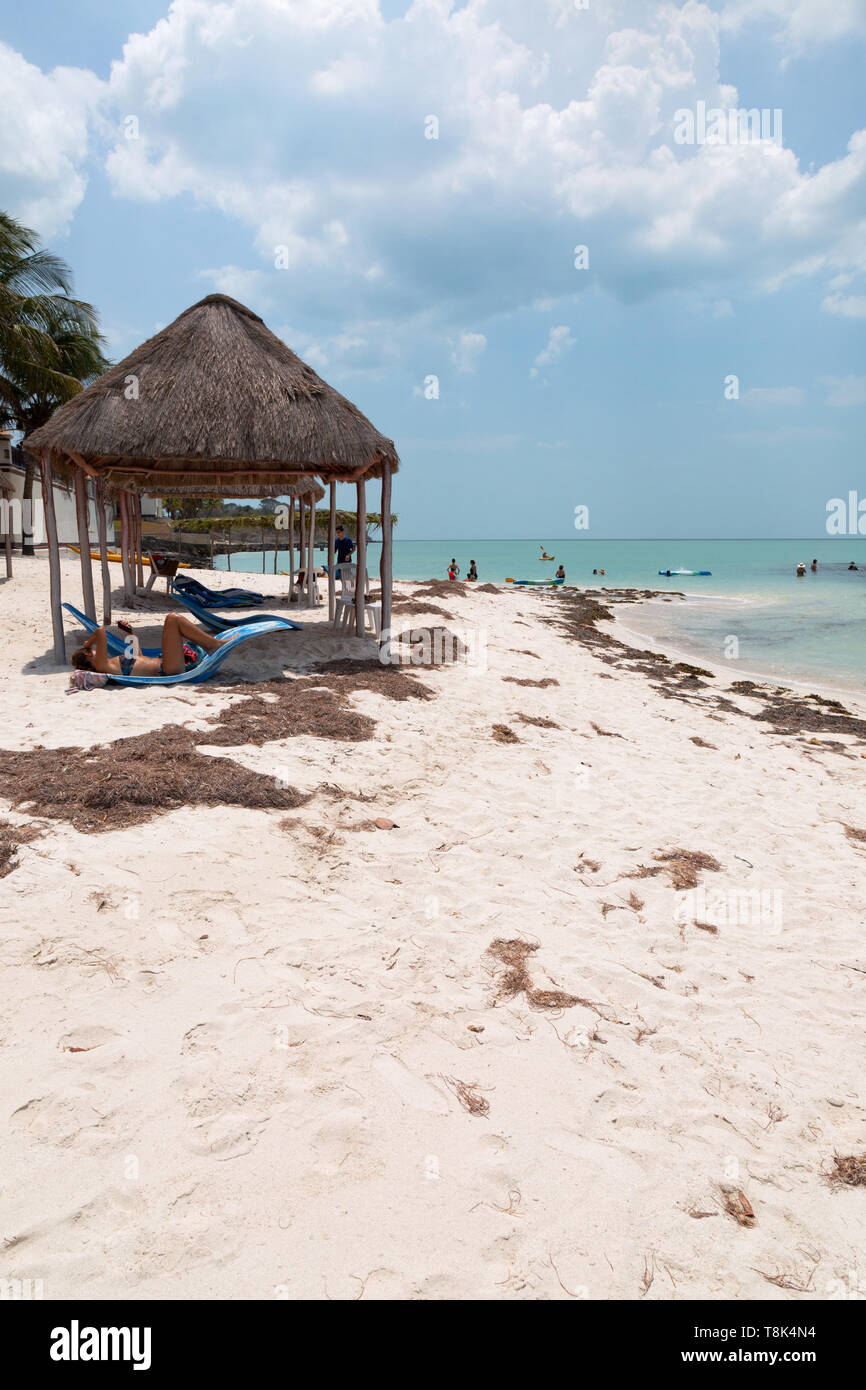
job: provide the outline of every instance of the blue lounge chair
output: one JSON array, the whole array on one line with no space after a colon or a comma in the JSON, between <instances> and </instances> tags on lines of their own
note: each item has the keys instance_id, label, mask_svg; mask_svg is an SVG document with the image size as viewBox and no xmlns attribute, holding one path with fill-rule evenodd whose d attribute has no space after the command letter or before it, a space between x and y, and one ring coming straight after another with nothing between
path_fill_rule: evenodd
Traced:
<instances>
[{"instance_id":1,"label":"blue lounge chair","mask_svg":"<svg viewBox=\"0 0 866 1390\"><path fill-rule=\"evenodd\" d=\"M195 579L183 577L177 577L174 582L175 589L182 590L200 604L207 607L234 606L244 606L263 602L264 596L257 592L235 587L219 590L210 589Z\"/></svg>"},{"instance_id":2,"label":"blue lounge chair","mask_svg":"<svg viewBox=\"0 0 866 1390\"><path fill-rule=\"evenodd\" d=\"M106 631L107 649L110 655L115 656L128 655L128 650L126 640L110 631ZM79 610L69 603L64 603L63 606L87 632L92 633L101 625L92 620ZM149 656L161 656L161 648L141 648L142 655Z\"/></svg>"},{"instance_id":3,"label":"blue lounge chair","mask_svg":"<svg viewBox=\"0 0 866 1390\"><path fill-rule=\"evenodd\" d=\"M175 675L153 676L131 676L112 675L108 678L114 683L127 686L141 686L185 684L200 683L210 678L229 655L245 641L271 633L288 631L285 620L275 619L269 621L249 624L232 629L229 635L224 638L218 651L206 654L192 667ZM126 654L126 648L123 640L109 633L109 650L112 655ZM64 605L90 632L99 626L69 605ZM142 649L143 656L161 656L160 649Z\"/></svg>"},{"instance_id":4,"label":"blue lounge chair","mask_svg":"<svg viewBox=\"0 0 866 1390\"><path fill-rule=\"evenodd\" d=\"M193 598L174 587L171 597L186 608L207 631L217 635L236 627L259 622L274 621L283 623L287 629L301 629L303 625L278 615L262 613L257 613L239 618L229 618L204 608Z\"/></svg>"}]
</instances>

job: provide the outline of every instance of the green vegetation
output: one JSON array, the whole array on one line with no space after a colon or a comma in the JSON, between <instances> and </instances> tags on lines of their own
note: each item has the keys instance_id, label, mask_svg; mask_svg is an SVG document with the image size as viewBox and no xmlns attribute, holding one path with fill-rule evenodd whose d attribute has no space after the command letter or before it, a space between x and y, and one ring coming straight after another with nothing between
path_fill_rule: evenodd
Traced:
<instances>
[{"instance_id":1,"label":"green vegetation","mask_svg":"<svg viewBox=\"0 0 866 1390\"><path fill-rule=\"evenodd\" d=\"M97 313L91 305L72 297L71 271L64 261L38 246L38 236L7 214L0 212L0 423L27 434L47 421L58 406L70 399L110 365L103 353L104 340L99 332ZM26 503L32 499L35 460L27 456L23 495ZM32 537L24 536L23 553L33 554Z\"/></svg>"}]
</instances>

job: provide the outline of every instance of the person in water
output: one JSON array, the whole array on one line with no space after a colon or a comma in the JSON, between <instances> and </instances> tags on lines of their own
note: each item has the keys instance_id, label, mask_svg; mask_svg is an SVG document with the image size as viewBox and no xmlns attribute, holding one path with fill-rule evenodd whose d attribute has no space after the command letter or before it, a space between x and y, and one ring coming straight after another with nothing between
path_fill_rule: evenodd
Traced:
<instances>
[{"instance_id":1,"label":"person in water","mask_svg":"<svg viewBox=\"0 0 866 1390\"><path fill-rule=\"evenodd\" d=\"M850 571L858 571L858 567L853 561L849 563L848 570Z\"/></svg>"},{"instance_id":2,"label":"person in water","mask_svg":"<svg viewBox=\"0 0 866 1390\"><path fill-rule=\"evenodd\" d=\"M556 572L556 578L563 579L563 581L566 577L564 567L561 563Z\"/></svg>"},{"instance_id":3,"label":"person in water","mask_svg":"<svg viewBox=\"0 0 866 1390\"><path fill-rule=\"evenodd\" d=\"M121 656L110 656L107 649L107 629L101 626L88 636L82 647L72 653L71 664L78 670L99 672L107 675L140 676L145 677L178 675L196 665L204 653L214 653L223 643L206 632L182 613L171 613L166 616L163 626L161 656L145 656L134 650L134 636L128 624L118 624L130 637L128 654Z\"/></svg>"},{"instance_id":4,"label":"person in water","mask_svg":"<svg viewBox=\"0 0 866 1390\"><path fill-rule=\"evenodd\" d=\"M475 561L471 559L469 570L467 574L467 582L472 581L477 581L478 575Z\"/></svg>"},{"instance_id":5,"label":"person in water","mask_svg":"<svg viewBox=\"0 0 866 1390\"><path fill-rule=\"evenodd\" d=\"M813 573L817 572L818 564L817 559L813 559L810 568Z\"/></svg>"},{"instance_id":6,"label":"person in water","mask_svg":"<svg viewBox=\"0 0 866 1390\"><path fill-rule=\"evenodd\" d=\"M796 573L798 577L804 576L806 571L806 567L804 562L799 562L796 568Z\"/></svg>"}]
</instances>

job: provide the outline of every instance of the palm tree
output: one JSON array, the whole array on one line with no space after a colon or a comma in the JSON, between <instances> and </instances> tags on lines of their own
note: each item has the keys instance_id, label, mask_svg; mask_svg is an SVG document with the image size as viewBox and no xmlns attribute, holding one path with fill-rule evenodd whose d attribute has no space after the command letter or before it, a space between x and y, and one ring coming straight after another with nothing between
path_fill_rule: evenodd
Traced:
<instances>
[{"instance_id":1,"label":"palm tree","mask_svg":"<svg viewBox=\"0 0 866 1390\"><path fill-rule=\"evenodd\" d=\"M71 270L61 259L39 247L36 235L7 214L0 212L0 418L25 434L45 423L57 407L80 391L85 383L103 372L109 364L102 351L104 342L93 307L72 297ZM28 455L24 483L24 518L30 517L35 463ZM23 554L33 554L32 540L24 536Z\"/></svg>"}]
</instances>

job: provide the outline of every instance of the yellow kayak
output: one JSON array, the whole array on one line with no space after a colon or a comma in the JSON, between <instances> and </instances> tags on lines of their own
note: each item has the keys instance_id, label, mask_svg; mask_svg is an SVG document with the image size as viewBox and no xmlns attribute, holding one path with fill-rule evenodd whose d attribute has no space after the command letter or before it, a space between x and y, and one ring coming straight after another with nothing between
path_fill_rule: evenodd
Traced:
<instances>
[{"instance_id":1,"label":"yellow kayak","mask_svg":"<svg viewBox=\"0 0 866 1390\"><path fill-rule=\"evenodd\" d=\"M122 563L122 556L119 551L111 550L107 550L106 555L109 562L118 563ZM99 550L92 549L90 552L91 559L98 560L101 558ZM76 554L80 554L80 547L67 544L67 548ZM190 564L186 562L181 562L178 567L181 568L191 568ZM144 564L149 565L151 560L146 556L142 558ZM133 563L137 563L137 556L133 555Z\"/></svg>"}]
</instances>

